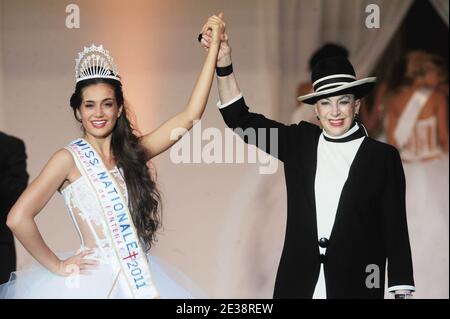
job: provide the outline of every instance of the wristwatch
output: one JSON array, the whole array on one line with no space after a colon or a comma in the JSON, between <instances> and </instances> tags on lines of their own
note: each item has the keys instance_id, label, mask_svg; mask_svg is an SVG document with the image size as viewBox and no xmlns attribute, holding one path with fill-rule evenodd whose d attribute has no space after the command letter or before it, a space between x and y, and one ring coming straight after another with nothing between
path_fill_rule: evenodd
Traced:
<instances>
[{"instance_id":1,"label":"wristwatch","mask_svg":"<svg viewBox=\"0 0 450 319\"><path fill-rule=\"evenodd\" d=\"M395 299L412 299L412 293L410 292L406 293L402 292L403 293L396 293L395 295Z\"/></svg>"}]
</instances>

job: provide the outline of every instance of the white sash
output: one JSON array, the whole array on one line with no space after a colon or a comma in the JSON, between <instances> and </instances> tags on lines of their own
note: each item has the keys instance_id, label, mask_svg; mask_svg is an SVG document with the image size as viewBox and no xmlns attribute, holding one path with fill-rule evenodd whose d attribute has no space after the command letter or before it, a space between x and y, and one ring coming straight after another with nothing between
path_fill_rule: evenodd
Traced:
<instances>
[{"instance_id":1,"label":"white sash","mask_svg":"<svg viewBox=\"0 0 450 319\"><path fill-rule=\"evenodd\" d=\"M144 254L126 202L116 182L112 177L95 150L86 140L80 138L70 143L67 148L73 155L80 173L85 177L88 182L89 186L98 199L103 211L103 216L108 229L115 253L117 259L126 278L127 283L131 293L134 298L159 298L159 294L153 282L146 255Z\"/></svg>"},{"instance_id":2,"label":"white sash","mask_svg":"<svg viewBox=\"0 0 450 319\"><path fill-rule=\"evenodd\" d=\"M397 125L394 131L394 136L399 147L402 148L408 141L411 136L415 124L423 108L426 104L432 92L432 90L425 88L420 89L416 90L408 102L398 121Z\"/></svg>"}]
</instances>

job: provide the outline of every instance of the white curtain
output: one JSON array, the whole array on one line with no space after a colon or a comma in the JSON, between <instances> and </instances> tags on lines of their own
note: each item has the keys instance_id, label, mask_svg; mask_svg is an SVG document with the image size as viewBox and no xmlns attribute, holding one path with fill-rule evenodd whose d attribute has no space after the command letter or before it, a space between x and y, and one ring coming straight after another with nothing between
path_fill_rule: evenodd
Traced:
<instances>
[{"instance_id":1,"label":"white curtain","mask_svg":"<svg viewBox=\"0 0 450 319\"><path fill-rule=\"evenodd\" d=\"M449 25L449 1L447 0L430 0L430 1L436 10L442 18L448 27Z\"/></svg>"}]
</instances>

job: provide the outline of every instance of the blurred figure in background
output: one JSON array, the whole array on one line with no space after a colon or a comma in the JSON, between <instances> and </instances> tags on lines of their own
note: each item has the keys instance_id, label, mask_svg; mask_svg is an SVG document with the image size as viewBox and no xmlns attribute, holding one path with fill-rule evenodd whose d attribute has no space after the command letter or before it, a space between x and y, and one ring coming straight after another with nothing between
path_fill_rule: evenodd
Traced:
<instances>
[{"instance_id":1,"label":"blurred figure in background","mask_svg":"<svg viewBox=\"0 0 450 319\"><path fill-rule=\"evenodd\" d=\"M406 56L405 70L403 79L398 87L393 89L385 101L387 116L387 134L388 142L398 148L402 159L406 178L406 201L417 292L415 298L449 298L449 262L448 258L449 250L449 225L448 215L449 211L448 182L449 173L448 152L448 102L446 92L448 73L444 61L441 57L422 51L411 51Z\"/></svg>"},{"instance_id":2,"label":"blurred figure in background","mask_svg":"<svg viewBox=\"0 0 450 319\"><path fill-rule=\"evenodd\" d=\"M444 153L448 153L448 130L446 121L447 117L447 104L446 97L443 92L443 86L447 78L447 72L442 58L422 51L412 51L407 54L406 72L403 83L396 89L388 104L388 124L387 128L388 140L391 144L399 148L403 160L408 162L415 161L424 161L437 158Z\"/></svg>"},{"instance_id":3,"label":"blurred figure in background","mask_svg":"<svg viewBox=\"0 0 450 319\"><path fill-rule=\"evenodd\" d=\"M6 282L9 278L10 274L16 269L16 257L14 241L14 237L9 229L6 225L6 218L10 209L27 186L28 180L28 175L26 169L26 157L25 146L22 140L4 133L0 131L0 262L0 283Z\"/></svg>"}]
</instances>

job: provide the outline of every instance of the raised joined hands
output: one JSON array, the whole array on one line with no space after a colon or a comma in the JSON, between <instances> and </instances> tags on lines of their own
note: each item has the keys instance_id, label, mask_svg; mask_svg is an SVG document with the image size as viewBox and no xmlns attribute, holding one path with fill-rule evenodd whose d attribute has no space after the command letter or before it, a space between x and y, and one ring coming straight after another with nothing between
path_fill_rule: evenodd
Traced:
<instances>
[{"instance_id":1,"label":"raised joined hands","mask_svg":"<svg viewBox=\"0 0 450 319\"><path fill-rule=\"evenodd\" d=\"M224 16L221 11L218 15L214 15L209 18L207 22L203 27L199 36L200 42L201 47L207 52L211 45L220 45L217 60L217 66L220 67L228 66L231 62L231 48L228 43L228 36L225 32L226 25L224 21Z\"/></svg>"}]
</instances>

